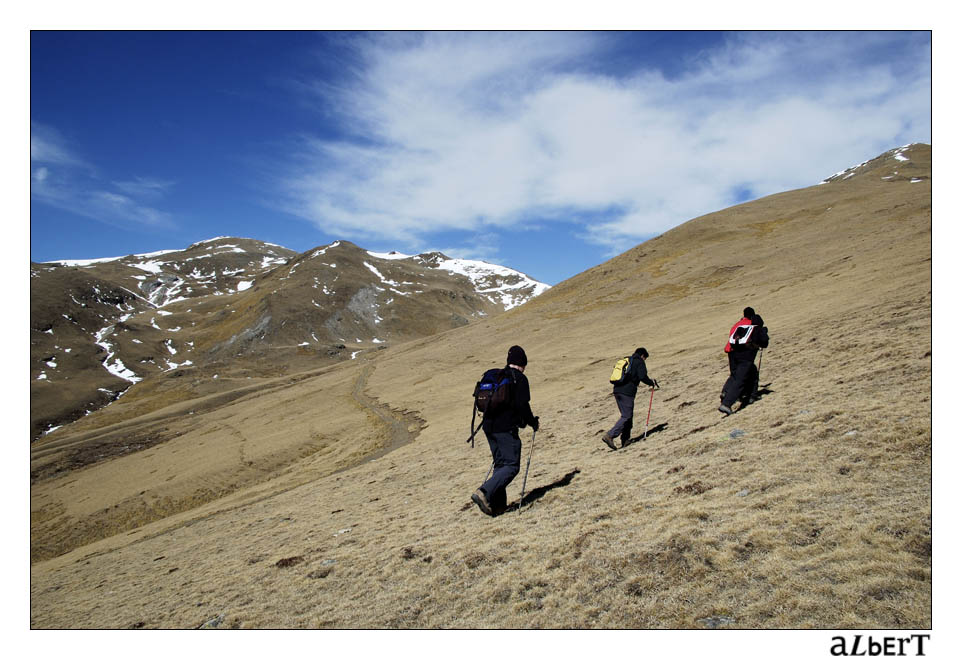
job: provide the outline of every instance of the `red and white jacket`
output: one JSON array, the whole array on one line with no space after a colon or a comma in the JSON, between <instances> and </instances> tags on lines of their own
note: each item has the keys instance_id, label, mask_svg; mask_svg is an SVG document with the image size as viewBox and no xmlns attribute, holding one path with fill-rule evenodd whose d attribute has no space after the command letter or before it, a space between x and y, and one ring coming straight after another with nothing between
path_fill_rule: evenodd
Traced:
<instances>
[{"instance_id":1,"label":"red and white jacket","mask_svg":"<svg viewBox=\"0 0 962 660\"><path fill-rule=\"evenodd\" d=\"M737 344L747 344L751 335L751 332L754 327L750 319L744 317L735 324L732 327L729 334L729 339L724 346L724 350L727 354L731 351L733 346ZM743 336L736 338L735 335L737 328L748 326Z\"/></svg>"}]
</instances>

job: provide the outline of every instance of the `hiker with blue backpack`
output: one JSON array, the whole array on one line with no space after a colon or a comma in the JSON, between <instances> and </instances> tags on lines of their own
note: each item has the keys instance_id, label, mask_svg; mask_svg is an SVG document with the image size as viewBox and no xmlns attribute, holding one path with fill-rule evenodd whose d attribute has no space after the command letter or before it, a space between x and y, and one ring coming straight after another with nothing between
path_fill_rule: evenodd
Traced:
<instances>
[{"instance_id":1,"label":"hiker with blue backpack","mask_svg":"<svg viewBox=\"0 0 962 660\"><path fill-rule=\"evenodd\" d=\"M524 373L527 363L526 354L520 346L512 346L508 352L505 368L487 370L475 389L475 409L483 412L481 427L487 437L493 460L493 469L489 477L470 498L484 514L491 516L500 515L507 507L506 488L520 471L522 447L518 429L530 426L534 432L539 429L539 418L533 415L530 405L530 390L528 381ZM469 440L473 441L475 430Z\"/></svg>"},{"instance_id":2,"label":"hiker with blue backpack","mask_svg":"<svg viewBox=\"0 0 962 660\"><path fill-rule=\"evenodd\" d=\"M640 347L630 356L619 359L616 363L610 381L613 386L613 394L620 413L620 417L612 429L606 432L602 439L605 444L612 449L616 449L613 439L620 436L622 448L629 444L631 431L633 423L633 408L639 384L643 383L653 390L658 388L657 381L648 377L645 360L650 356L645 348Z\"/></svg>"}]
</instances>

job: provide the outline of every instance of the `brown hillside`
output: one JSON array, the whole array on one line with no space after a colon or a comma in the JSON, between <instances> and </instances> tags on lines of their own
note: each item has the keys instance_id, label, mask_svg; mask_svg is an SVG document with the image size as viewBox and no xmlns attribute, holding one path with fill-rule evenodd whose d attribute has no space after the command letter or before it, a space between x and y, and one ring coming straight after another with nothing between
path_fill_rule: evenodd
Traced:
<instances>
[{"instance_id":1,"label":"brown hillside","mask_svg":"<svg viewBox=\"0 0 962 660\"><path fill-rule=\"evenodd\" d=\"M272 268L296 253L281 247L247 239L216 239L199 242L183 250L74 263L31 263L31 441L78 420L116 400L136 382L192 363L193 342L184 338L205 316L200 310L205 299L223 302L243 281Z\"/></svg>"},{"instance_id":2,"label":"brown hillside","mask_svg":"<svg viewBox=\"0 0 962 660\"><path fill-rule=\"evenodd\" d=\"M33 627L622 628L778 628L915 629L931 627L931 149L924 144L889 153L830 183L771 196L692 220L493 318L360 356L358 360L292 376L237 378L229 390L37 444L31 454L31 623ZM466 446L473 382L516 342L527 349L533 408L542 423L535 439L523 429L522 473L509 488L509 502L519 499L525 462L532 459L523 506L494 519L483 516L469 500L491 462L485 443ZM728 367L722 349L729 327L749 303L764 317L773 341L763 355L761 400L727 418L715 411ZM654 395L648 437L642 439L648 392L639 391L633 444L612 452L598 438L618 417L607 380L613 359L642 344L649 350L648 371L662 386ZM91 463L78 453L94 447L107 457Z\"/></svg>"}]
</instances>

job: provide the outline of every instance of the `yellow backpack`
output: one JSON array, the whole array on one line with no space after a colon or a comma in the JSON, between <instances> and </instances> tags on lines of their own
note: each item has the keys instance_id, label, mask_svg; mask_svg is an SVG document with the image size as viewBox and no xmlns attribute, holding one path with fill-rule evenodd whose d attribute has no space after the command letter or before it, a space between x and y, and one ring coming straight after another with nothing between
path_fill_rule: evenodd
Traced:
<instances>
[{"instance_id":1,"label":"yellow backpack","mask_svg":"<svg viewBox=\"0 0 962 660\"><path fill-rule=\"evenodd\" d=\"M622 357L616 361L610 379L610 383L617 385L624 383L630 366L630 357Z\"/></svg>"}]
</instances>

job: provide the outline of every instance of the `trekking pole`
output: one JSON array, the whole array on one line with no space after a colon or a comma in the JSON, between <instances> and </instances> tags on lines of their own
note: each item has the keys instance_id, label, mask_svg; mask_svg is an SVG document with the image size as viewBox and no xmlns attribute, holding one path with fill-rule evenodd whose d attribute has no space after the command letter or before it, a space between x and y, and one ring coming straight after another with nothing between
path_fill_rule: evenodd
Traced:
<instances>
[{"instance_id":1,"label":"trekking pole","mask_svg":"<svg viewBox=\"0 0 962 660\"><path fill-rule=\"evenodd\" d=\"M651 389L651 395L650 399L648 415L646 421L646 425L644 434L642 438L646 440L648 427L650 419L650 415L653 401L653 394L655 389L653 386Z\"/></svg>"},{"instance_id":2,"label":"trekking pole","mask_svg":"<svg viewBox=\"0 0 962 660\"><path fill-rule=\"evenodd\" d=\"M521 494L519 501L518 511L520 515L523 504L523 499L526 486L526 482L530 465L536 431L533 430L532 435L531 448L529 451L529 456L527 462L526 467Z\"/></svg>"},{"instance_id":3,"label":"trekking pole","mask_svg":"<svg viewBox=\"0 0 962 660\"><path fill-rule=\"evenodd\" d=\"M760 377L762 360L764 349L760 349L759 353L758 372L756 382L756 386L754 396L755 400L759 397L758 393L760 385Z\"/></svg>"}]
</instances>

